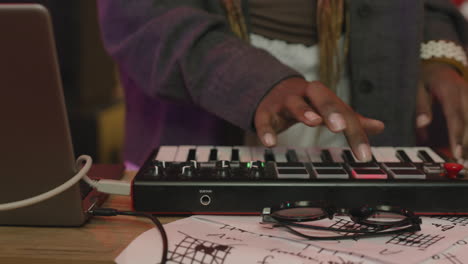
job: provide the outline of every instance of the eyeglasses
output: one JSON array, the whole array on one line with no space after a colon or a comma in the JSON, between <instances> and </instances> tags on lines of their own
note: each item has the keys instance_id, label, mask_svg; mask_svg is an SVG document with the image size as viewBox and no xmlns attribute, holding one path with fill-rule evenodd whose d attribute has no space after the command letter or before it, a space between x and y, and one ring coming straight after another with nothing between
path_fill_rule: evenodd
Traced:
<instances>
[{"instance_id":1,"label":"eyeglasses","mask_svg":"<svg viewBox=\"0 0 468 264\"><path fill-rule=\"evenodd\" d=\"M262 214L263 223L270 223L274 226L283 227L295 235L312 240L331 240L352 239L381 236L420 231L421 219L409 210L398 207L385 205L380 205L372 207L366 206L350 209L334 207L323 202L303 201L298 201L293 203L287 202L275 207L268 207L263 209ZM351 220L353 224L344 224L340 227L333 225L329 227L302 223L316 221L327 218L332 219L338 215L348 216ZM336 232L340 235L311 236L298 230L300 228L332 232Z\"/></svg>"}]
</instances>

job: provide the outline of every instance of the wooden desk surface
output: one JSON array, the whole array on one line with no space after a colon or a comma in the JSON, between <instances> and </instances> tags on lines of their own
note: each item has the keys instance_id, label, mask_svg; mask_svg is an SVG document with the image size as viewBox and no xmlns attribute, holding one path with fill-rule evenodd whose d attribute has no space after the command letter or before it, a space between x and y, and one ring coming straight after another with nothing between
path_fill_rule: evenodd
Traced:
<instances>
[{"instance_id":1,"label":"wooden desk surface","mask_svg":"<svg viewBox=\"0 0 468 264\"><path fill-rule=\"evenodd\" d=\"M142 218L129 216L115 216L113 217L94 217L86 224L82 227L76 228L18 227L0 227L0 263L5 264L15 264L19 263L36 264L46 264L65 263L70 264L85 263L89 264L93 263L114 263L114 260L118 255L132 240L145 231L155 226L150 220ZM130 197L118 196L110 196L108 201L103 205L121 210L130 210ZM159 219L164 224L179 219L178 217L164 217ZM129 180L135 173L126 173L125 178Z\"/></svg>"}]
</instances>

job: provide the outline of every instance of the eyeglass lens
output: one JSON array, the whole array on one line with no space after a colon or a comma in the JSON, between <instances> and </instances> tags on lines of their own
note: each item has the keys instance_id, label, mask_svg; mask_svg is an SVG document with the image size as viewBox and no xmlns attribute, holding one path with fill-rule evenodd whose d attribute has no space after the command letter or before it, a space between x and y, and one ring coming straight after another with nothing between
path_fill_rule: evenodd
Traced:
<instances>
[{"instance_id":1,"label":"eyeglass lens","mask_svg":"<svg viewBox=\"0 0 468 264\"><path fill-rule=\"evenodd\" d=\"M321 218L325 215L325 212L320 208L308 207L305 207L301 208L291 208L280 210L274 212L274 216L279 217L283 219L288 219L292 220L297 219L307 219L312 220L316 219Z\"/></svg>"}]
</instances>

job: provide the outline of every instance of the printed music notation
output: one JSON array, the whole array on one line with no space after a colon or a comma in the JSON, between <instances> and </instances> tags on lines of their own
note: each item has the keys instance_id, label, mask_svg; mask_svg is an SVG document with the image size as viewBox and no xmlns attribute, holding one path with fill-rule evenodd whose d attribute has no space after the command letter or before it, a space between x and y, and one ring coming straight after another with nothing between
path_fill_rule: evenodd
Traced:
<instances>
[{"instance_id":1,"label":"printed music notation","mask_svg":"<svg viewBox=\"0 0 468 264\"><path fill-rule=\"evenodd\" d=\"M252 263L267 264L290 263L347 264L363 263L422 263L455 264L468 263L468 217L423 217L422 231L415 233L405 233L381 237L349 240L331 241L310 241L299 238L279 228L273 228L269 225L260 224L261 217L219 216L194 216L164 225L169 238L169 246L168 263L226 264L235 263ZM159 263L161 255L161 243L158 232L152 228L138 237L116 258L116 262L120 264L132 263L151 264ZM323 220L322 225L337 228L361 228L344 217L337 217L331 220Z\"/></svg>"}]
</instances>

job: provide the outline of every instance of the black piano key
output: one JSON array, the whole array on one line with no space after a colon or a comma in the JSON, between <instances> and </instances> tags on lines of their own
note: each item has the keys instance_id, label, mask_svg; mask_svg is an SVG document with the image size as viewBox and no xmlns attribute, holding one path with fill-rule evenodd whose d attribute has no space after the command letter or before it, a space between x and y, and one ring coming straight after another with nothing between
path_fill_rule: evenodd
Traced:
<instances>
[{"instance_id":1,"label":"black piano key","mask_svg":"<svg viewBox=\"0 0 468 264\"><path fill-rule=\"evenodd\" d=\"M346 149L347 150L343 150L342 155L343 159L348 163L354 163L357 161L354 158L353 153L352 155L351 151Z\"/></svg>"},{"instance_id":2,"label":"black piano key","mask_svg":"<svg viewBox=\"0 0 468 264\"><path fill-rule=\"evenodd\" d=\"M231 161L240 161L239 153L239 149L233 148L231 154Z\"/></svg>"},{"instance_id":3,"label":"black piano key","mask_svg":"<svg viewBox=\"0 0 468 264\"><path fill-rule=\"evenodd\" d=\"M412 161L406 153L402 150L397 150L396 153L397 158L401 160L403 162L412 162Z\"/></svg>"},{"instance_id":4,"label":"black piano key","mask_svg":"<svg viewBox=\"0 0 468 264\"><path fill-rule=\"evenodd\" d=\"M420 150L417 152L417 156L422 160L425 162L429 163L433 163L435 162L429 154L424 150Z\"/></svg>"},{"instance_id":5,"label":"black piano key","mask_svg":"<svg viewBox=\"0 0 468 264\"><path fill-rule=\"evenodd\" d=\"M196 149L190 149L187 156L187 160L186 161L196 160Z\"/></svg>"},{"instance_id":6,"label":"black piano key","mask_svg":"<svg viewBox=\"0 0 468 264\"><path fill-rule=\"evenodd\" d=\"M324 148L321 152L321 158L323 162L333 163L334 161L331 154L329 150L325 149Z\"/></svg>"},{"instance_id":7,"label":"black piano key","mask_svg":"<svg viewBox=\"0 0 468 264\"><path fill-rule=\"evenodd\" d=\"M286 158L288 162L299 162L299 159L296 152L292 149L288 149L286 154Z\"/></svg>"},{"instance_id":8,"label":"black piano key","mask_svg":"<svg viewBox=\"0 0 468 264\"><path fill-rule=\"evenodd\" d=\"M210 151L209 158L210 161L217 161L218 154L218 150L216 148L212 148Z\"/></svg>"},{"instance_id":9,"label":"black piano key","mask_svg":"<svg viewBox=\"0 0 468 264\"><path fill-rule=\"evenodd\" d=\"M264 159L266 162L271 161L275 161L275 156L272 150L272 149L267 148L266 150L265 148L264 155Z\"/></svg>"}]
</instances>

